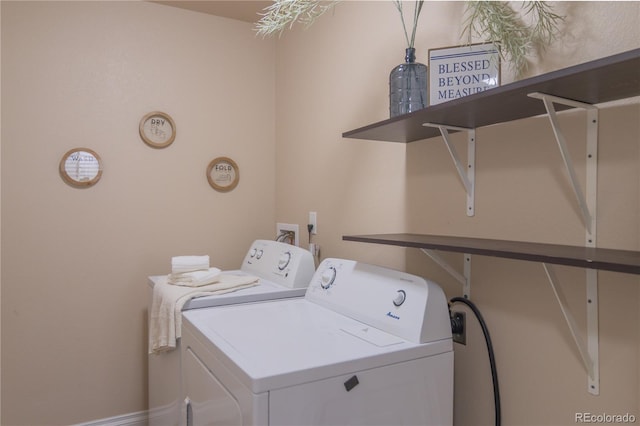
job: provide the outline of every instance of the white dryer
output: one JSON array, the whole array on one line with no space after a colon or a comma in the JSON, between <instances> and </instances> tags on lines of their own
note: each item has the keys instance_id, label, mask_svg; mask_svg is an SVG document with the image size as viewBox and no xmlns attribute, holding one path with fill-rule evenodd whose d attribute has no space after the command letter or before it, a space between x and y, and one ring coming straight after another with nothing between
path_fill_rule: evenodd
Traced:
<instances>
[{"instance_id":1,"label":"white dryer","mask_svg":"<svg viewBox=\"0 0 640 426\"><path fill-rule=\"evenodd\" d=\"M196 309L216 306L247 303L278 299L302 298L315 271L314 259L309 251L284 243L268 240L255 240L247 252L239 270L224 271L225 274L251 275L259 277L258 285L233 292L191 299L183 306L183 312ZM184 392L181 388L182 360L179 339L175 350L156 354L148 354L148 380L149 426L176 426L184 424L180 412ZM149 312L153 295L153 287L158 283L167 281L167 275L149 277Z\"/></svg>"},{"instance_id":2,"label":"white dryer","mask_svg":"<svg viewBox=\"0 0 640 426\"><path fill-rule=\"evenodd\" d=\"M342 259L325 259L315 273L304 298L271 301L248 305L227 306L186 312L183 317L182 341L184 406L182 411L184 425L451 425L453 414L453 347L447 301L441 288L434 283L410 274Z\"/></svg>"}]
</instances>

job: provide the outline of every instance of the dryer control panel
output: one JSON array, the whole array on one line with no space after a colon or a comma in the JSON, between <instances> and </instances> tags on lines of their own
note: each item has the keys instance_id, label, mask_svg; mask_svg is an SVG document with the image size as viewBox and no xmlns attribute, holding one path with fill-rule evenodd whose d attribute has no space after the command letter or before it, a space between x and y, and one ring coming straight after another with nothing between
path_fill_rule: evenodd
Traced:
<instances>
[{"instance_id":1,"label":"dryer control panel","mask_svg":"<svg viewBox=\"0 0 640 426\"><path fill-rule=\"evenodd\" d=\"M447 300L441 288L435 283L407 273L351 260L328 258L323 261L312 278L305 296L307 300L325 307L383 331L416 343L424 343L436 340L451 338L451 330Z\"/></svg>"},{"instance_id":2,"label":"dryer control panel","mask_svg":"<svg viewBox=\"0 0 640 426\"><path fill-rule=\"evenodd\" d=\"M290 288L302 288L307 287L315 271L315 266L313 257L310 252L299 247L280 242L268 240L257 240L253 242L246 255L241 266L241 270L247 273L263 277L269 280Z\"/></svg>"}]
</instances>

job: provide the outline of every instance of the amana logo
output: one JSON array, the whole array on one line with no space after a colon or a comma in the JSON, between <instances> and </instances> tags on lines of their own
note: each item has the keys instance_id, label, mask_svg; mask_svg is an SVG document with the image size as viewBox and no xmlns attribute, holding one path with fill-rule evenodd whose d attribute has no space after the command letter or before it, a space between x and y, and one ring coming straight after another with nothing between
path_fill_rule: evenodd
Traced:
<instances>
[{"instance_id":1,"label":"amana logo","mask_svg":"<svg viewBox=\"0 0 640 426\"><path fill-rule=\"evenodd\" d=\"M395 319L399 320L400 318L399 316L392 314L390 311L385 315L394 319Z\"/></svg>"}]
</instances>

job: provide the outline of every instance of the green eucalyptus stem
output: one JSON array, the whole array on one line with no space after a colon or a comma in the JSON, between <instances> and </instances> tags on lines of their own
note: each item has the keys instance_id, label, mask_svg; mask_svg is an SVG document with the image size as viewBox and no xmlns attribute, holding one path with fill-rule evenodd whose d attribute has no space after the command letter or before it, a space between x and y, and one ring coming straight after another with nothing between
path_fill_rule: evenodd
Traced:
<instances>
[{"instance_id":1,"label":"green eucalyptus stem","mask_svg":"<svg viewBox=\"0 0 640 426\"><path fill-rule=\"evenodd\" d=\"M414 11L412 32L411 39L409 38L404 17L403 8L403 4L402 0L394 0L395 5L399 12L405 36L408 48L413 48L415 43L415 37L419 16L423 6L424 0L419 0L415 1L414 6Z\"/></svg>"},{"instance_id":2,"label":"green eucalyptus stem","mask_svg":"<svg viewBox=\"0 0 640 426\"><path fill-rule=\"evenodd\" d=\"M525 4L525 14L529 14L533 15L533 19L534 25L531 29L531 34L533 42L540 46L545 47L555 40L558 30L558 26L564 21L564 17L554 13L550 5L543 1L530 1Z\"/></svg>"},{"instance_id":3,"label":"green eucalyptus stem","mask_svg":"<svg viewBox=\"0 0 640 426\"><path fill-rule=\"evenodd\" d=\"M535 47L544 47L552 42L557 36L559 24L564 21L563 17L552 12L552 8L545 1L532 1L524 2L523 10L525 15L532 14L533 27L528 26L521 20L521 15L514 10L509 3L498 1L468 1L466 9L467 16L463 32L470 44L474 35L499 46L501 56L511 64L519 77L528 67L527 57Z\"/></svg>"},{"instance_id":4,"label":"green eucalyptus stem","mask_svg":"<svg viewBox=\"0 0 640 426\"><path fill-rule=\"evenodd\" d=\"M517 13L506 2L490 1L476 1L467 3L470 14L466 22L465 31L468 36L468 42L470 43L473 35L484 37L487 41L492 42L500 46L501 55L512 62L515 69L521 72L526 68L526 53L530 48L530 39L529 32Z\"/></svg>"},{"instance_id":5,"label":"green eucalyptus stem","mask_svg":"<svg viewBox=\"0 0 640 426\"><path fill-rule=\"evenodd\" d=\"M403 8L401 0L394 0L395 5L399 12L406 40L407 44L409 47L411 46L406 29L404 18Z\"/></svg>"},{"instance_id":6,"label":"green eucalyptus stem","mask_svg":"<svg viewBox=\"0 0 640 426\"><path fill-rule=\"evenodd\" d=\"M420 0L415 2L414 17L413 28L411 42L411 46L409 47L413 47L415 42L415 37L418 21L418 19L422 9L424 1Z\"/></svg>"},{"instance_id":7,"label":"green eucalyptus stem","mask_svg":"<svg viewBox=\"0 0 640 426\"><path fill-rule=\"evenodd\" d=\"M301 23L308 27L320 16L335 6L341 0L330 0L326 1L312 0L276 0L271 5L264 9L265 13L261 14L262 18L256 23L256 33L264 37L276 33L280 35L287 29L291 29L296 22Z\"/></svg>"}]
</instances>

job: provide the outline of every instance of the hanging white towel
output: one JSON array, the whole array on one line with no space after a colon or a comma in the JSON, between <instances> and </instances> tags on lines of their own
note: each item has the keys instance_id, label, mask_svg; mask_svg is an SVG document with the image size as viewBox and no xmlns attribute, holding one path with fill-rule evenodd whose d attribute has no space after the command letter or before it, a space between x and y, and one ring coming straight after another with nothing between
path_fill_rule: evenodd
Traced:
<instances>
[{"instance_id":1,"label":"hanging white towel","mask_svg":"<svg viewBox=\"0 0 640 426\"><path fill-rule=\"evenodd\" d=\"M182 273L209 269L210 265L210 259L208 255L203 255L201 256L178 256L172 257L171 263L172 265L172 274Z\"/></svg>"},{"instance_id":2,"label":"hanging white towel","mask_svg":"<svg viewBox=\"0 0 640 426\"><path fill-rule=\"evenodd\" d=\"M213 268L209 268L205 270L181 273L173 273L168 276L168 283L181 286L198 287L210 284L218 281L221 270L215 267Z\"/></svg>"},{"instance_id":3,"label":"hanging white towel","mask_svg":"<svg viewBox=\"0 0 640 426\"><path fill-rule=\"evenodd\" d=\"M216 283L198 287L190 287L178 286L159 281L154 285L151 310L149 317L149 353L159 353L175 349L177 339L181 337L181 324L182 318L181 311L186 302L196 297L207 296L226 293L257 285L260 278L247 275L220 274Z\"/></svg>"}]
</instances>

